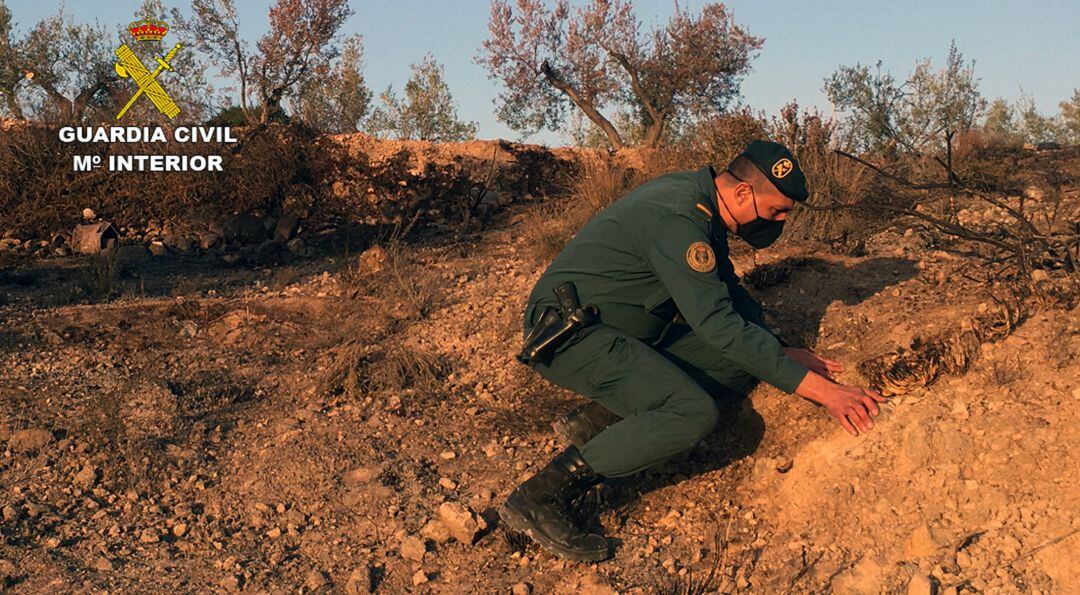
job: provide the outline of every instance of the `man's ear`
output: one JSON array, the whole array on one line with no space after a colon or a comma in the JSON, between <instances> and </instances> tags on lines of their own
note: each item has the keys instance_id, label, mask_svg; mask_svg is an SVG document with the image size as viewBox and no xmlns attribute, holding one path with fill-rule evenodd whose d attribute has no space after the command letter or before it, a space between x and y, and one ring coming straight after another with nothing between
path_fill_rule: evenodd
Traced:
<instances>
[{"instance_id":1,"label":"man's ear","mask_svg":"<svg viewBox=\"0 0 1080 595\"><path fill-rule=\"evenodd\" d=\"M751 185L745 181L741 181L735 186L734 191L736 202L740 206L752 200L753 198L753 191Z\"/></svg>"}]
</instances>

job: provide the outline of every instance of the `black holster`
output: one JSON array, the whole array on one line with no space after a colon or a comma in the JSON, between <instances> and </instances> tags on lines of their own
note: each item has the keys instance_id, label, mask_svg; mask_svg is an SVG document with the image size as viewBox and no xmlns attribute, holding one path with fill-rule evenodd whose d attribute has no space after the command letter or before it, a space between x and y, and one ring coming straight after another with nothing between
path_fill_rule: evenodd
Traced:
<instances>
[{"instance_id":1,"label":"black holster","mask_svg":"<svg viewBox=\"0 0 1080 595\"><path fill-rule=\"evenodd\" d=\"M517 359L528 366L538 363L549 364L555 351L564 344L579 330L597 322L598 310L594 305L581 306L576 288L572 282L568 282L554 289L559 305L558 309L550 307L545 309L526 338L522 350Z\"/></svg>"}]
</instances>

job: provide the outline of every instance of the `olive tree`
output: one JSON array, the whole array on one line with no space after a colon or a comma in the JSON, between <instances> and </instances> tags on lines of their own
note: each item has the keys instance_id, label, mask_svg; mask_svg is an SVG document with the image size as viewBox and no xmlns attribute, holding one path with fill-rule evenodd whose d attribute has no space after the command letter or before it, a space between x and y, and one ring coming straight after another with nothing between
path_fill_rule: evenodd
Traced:
<instances>
[{"instance_id":1,"label":"olive tree","mask_svg":"<svg viewBox=\"0 0 1080 595\"><path fill-rule=\"evenodd\" d=\"M974 74L974 61L966 64L954 41L950 46L944 68L935 70L929 58L918 61L913 72L901 83L890 73L882 71L880 61L873 71L866 65L843 66L826 78L824 89L833 105L846 114L848 124L864 149L880 150L891 149L913 152L922 152L943 144L947 151L956 135L972 129L986 109L987 103L979 91L978 80Z\"/></svg>"},{"instance_id":2,"label":"olive tree","mask_svg":"<svg viewBox=\"0 0 1080 595\"><path fill-rule=\"evenodd\" d=\"M399 98L389 86L380 96L382 104L374 110L367 128L376 135L391 134L401 139L449 142L469 140L475 137L477 126L476 122L463 122L458 119L457 109L445 79L444 68L429 54L420 62L412 65L412 75L404 88L404 96Z\"/></svg>"},{"instance_id":3,"label":"olive tree","mask_svg":"<svg viewBox=\"0 0 1080 595\"><path fill-rule=\"evenodd\" d=\"M23 37L13 43L13 50L3 61L14 61L14 68L29 84L21 85L22 90L29 93L37 92L44 96L40 105L34 107L34 115L40 118L70 124L79 124L94 101L105 98L107 89L119 79L114 69L114 52L116 44L106 28L98 23L77 23L61 10L42 19ZM17 96L10 101L19 101Z\"/></svg>"},{"instance_id":4,"label":"olive tree","mask_svg":"<svg viewBox=\"0 0 1080 595\"><path fill-rule=\"evenodd\" d=\"M199 49L209 55L225 76L236 77L239 83L239 96L241 108L250 118L264 124L280 116L284 99L295 93L314 76L325 73L325 67L341 53L336 43L338 31L352 13L347 0L277 0L269 9L270 28L256 43L254 53L240 34L239 18L233 0L192 0L193 15L191 20L182 20L182 26L192 33ZM250 105L251 94L255 95L259 103L258 115L253 114Z\"/></svg>"},{"instance_id":5,"label":"olive tree","mask_svg":"<svg viewBox=\"0 0 1080 595\"><path fill-rule=\"evenodd\" d=\"M372 96L363 74L363 44L361 35L353 35L344 40L340 57L333 64L321 69L317 68L315 76L311 77L301 85L292 103L292 110L296 118L319 130L332 133L344 133L357 131L362 120L367 116Z\"/></svg>"},{"instance_id":6,"label":"olive tree","mask_svg":"<svg viewBox=\"0 0 1080 595\"><path fill-rule=\"evenodd\" d=\"M654 147L664 143L673 123L723 111L739 94L741 81L763 41L736 24L724 4L708 3L695 15L676 3L674 14L667 23L644 30L628 0L591 0L581 8L571 8L567 0L557 0L550 7L542 0L492 0L488 36L475 60L488 70L489 78L500 80L504 88L496 100L498 118L512 128L529 135L543 129L556 130L566 121L568 109L577 109L602 131L615 150L628 145L625 133L613 124L612 110L628 109L642 132L642 144Z\"/></svg>"}]
</instances>

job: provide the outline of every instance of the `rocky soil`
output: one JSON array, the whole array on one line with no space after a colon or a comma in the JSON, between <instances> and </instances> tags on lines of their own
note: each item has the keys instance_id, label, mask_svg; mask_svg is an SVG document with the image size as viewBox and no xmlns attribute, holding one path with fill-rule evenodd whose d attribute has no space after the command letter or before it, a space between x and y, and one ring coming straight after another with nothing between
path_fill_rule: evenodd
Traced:
<instances>
[{"instance_id":1,"label":"rocky soil","mask_svg":"<svg viewBox=\"0 0 1080 595\"><path fill-rule=\"evenodd\" d=\"M853 439L810 403L762 385L744 402L724 402L722 421L712 436L684 457L629 481L608 482L585 503L619 544L614 560L599 564L564 563L499 527L495 508L514 486L559 449L547 424L579 401L515 362L524 300L542 269L528 235L538 206L509 200L484 229L425 234L426 240L409 246L370 238L363 245L298 251L276 261L228 260L173 250L121 260L116 299L94 304L82 288L94 263L81 255L8 259L0 277L0 586L14 592L366 592L663 593L760 592L1057 593L1080 592L1080 570L1072 553L1080 546L1080 457L1075 453L1080 409L1080 316L1058 303L1037 307L1008 339L984 346L971 371L890 401L873 432ZM901 223L870 240L862 256L841 255L818 243L789 244L756 255L736 249L736 266L744 273L765 262L785 264L791 275L756 292L782 331L847 366L845 381L861 383L855 363L986 308L995 290L969 276L971 262Z\"/></svg>"}]
</instances>

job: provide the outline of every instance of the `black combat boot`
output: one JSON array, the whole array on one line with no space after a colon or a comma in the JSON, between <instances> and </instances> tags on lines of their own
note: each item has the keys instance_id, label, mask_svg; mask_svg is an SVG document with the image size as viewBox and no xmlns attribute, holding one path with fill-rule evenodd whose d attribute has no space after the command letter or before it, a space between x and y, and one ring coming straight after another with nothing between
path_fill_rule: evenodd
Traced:
<instances>
[{"instance_id":1,"label":"black combat boot","mask_svg":"<svg viewBox=\"0 0 1080 595\"><path fill-rule=\"evenodd\" d=\"M612 424L622 419L619 415L612 412L595 401L590 401L572 410L556 420L552 424L553 431L563 444L572 445L580 449L589 441Z\"/></svg>"},{"instance_id":2,"label":"black combat boot","mask_svg":"<svg viewBox=\"0 0 1080 595\"><path fill-rule=\"evenodd\" d=\"M559 556L576 561L599 561L609 558L611 554L608 542L602 535L585 533L575 525L569 516L572 501L601 480L584 461L576 448L571 446L557 456L543 468L513 491L500 509L500 517L509 529L526 534L546 549Z\"/></svg>"}]
</instances>

